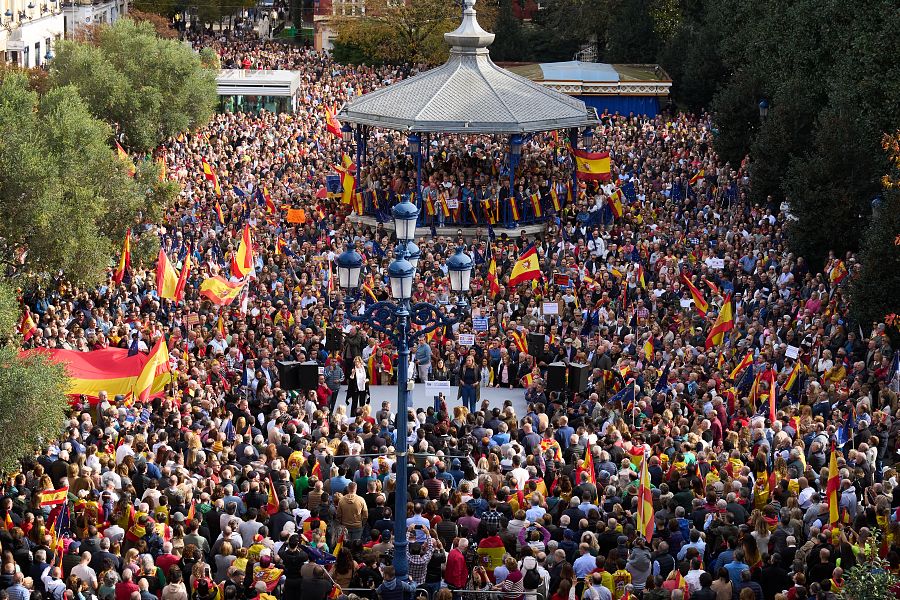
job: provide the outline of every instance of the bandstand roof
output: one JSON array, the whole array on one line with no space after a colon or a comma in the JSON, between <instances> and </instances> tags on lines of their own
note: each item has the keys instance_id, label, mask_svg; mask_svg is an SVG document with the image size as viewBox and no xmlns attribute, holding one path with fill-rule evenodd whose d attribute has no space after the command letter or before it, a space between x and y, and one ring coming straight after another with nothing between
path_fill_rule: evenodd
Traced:
<instances>
[{"instance_id":1,"label":"bandstand roof","mask_svg":"<svg viewBox=\"0 0 900 600\"><path fill-rule=\"evenodd\" d=\"M482 29L476 19L475 0L464 0L463 20L457 29L444 35L446 43L451 46L449 60L443 65L397 83L353 99L340 111L338 117L341 121L389 129L413 132L485 133L513 134L597 125L597 113L581 101L531 81L495 65L491 60L487 48L494 40L494 35Z\"/></svg>"}]
</instances>

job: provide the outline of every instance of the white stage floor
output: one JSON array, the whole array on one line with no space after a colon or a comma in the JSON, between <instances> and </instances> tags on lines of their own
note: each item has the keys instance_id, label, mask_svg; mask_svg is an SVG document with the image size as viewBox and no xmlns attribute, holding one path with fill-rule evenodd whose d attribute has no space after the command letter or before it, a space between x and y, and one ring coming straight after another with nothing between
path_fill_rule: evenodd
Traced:
<instances>
[{"instance_id":1,"label":"white stage floor","mask_svg":"<svg viewBox=\"0 0 900 600\"><path fill-rule=\"evenodd\" d=\"M443 390L433 388L433 384L442 382L429 382L427 390L426 384L416 383L411 395L413 409L426 408L433 405L433 398L442 391L447 399L447 405L452 416L453 407L462 404L461 400L457 401L458 387L449 387ZM506 400L512 400L513 406L519 419L526 414L525 390L521 388L508 389L496 388L481 389L481 400L487 399L490 403L490 408L501 408ZM382 401L389 401L392 412L397 413L397 385L383 386L369 386L373 410L380 410ZM346 385L341 389L339 405L349 406L345 401L346 395Z\"/></svg>"}]
</instances>

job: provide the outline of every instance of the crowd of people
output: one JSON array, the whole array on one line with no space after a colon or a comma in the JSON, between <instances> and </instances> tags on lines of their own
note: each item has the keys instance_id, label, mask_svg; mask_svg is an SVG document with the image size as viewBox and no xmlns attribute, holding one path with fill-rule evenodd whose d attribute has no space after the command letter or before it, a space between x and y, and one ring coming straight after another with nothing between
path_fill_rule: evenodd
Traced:
<instances>
[{"instance_id":1,"label":"crowd of people","mask_svg":"<svg viewBox=\"0 0 900 600\"><path fill-rule=\"evenodd\" d=\"M295 69L303 75L297 113L221 113L203 128L172 140L158 151L182 193L161 224L134 223L135 237L156 236L178 269L192 256L184 301L160 300L152 265L136 261L124 282L85 289L64 282L24 297L39 327L27 346L91 351L116 346L148 350L163 335L176 373L167 392L146 404L104 394L75 403L59 437L4 481L0 506L0 598L133 600L322 599L333 594L390 600L426 593L430 600L470 599L823 600L840 596L850 569L882 558L881 569L900 571L900 485L895 467L898 420L897 368L886 324L851 322L844 288L858 270L853 256L799 257L786 244L789 212L775 201L759 206L748 201L748 164L726 165L714 154L709 115L603 115L592 144L612 156L612 184L576 187L556 211L548 191L571 180L572 162L552 135L533 137L516 174L522 199L539 192L552 218L538 235L495 233L477 211L475 236L423 234L413 297L457 314L444 263L459 244L475 259L470 308L458 324L422 339L411 353L417 380L447 380L461 391L441 404L401 415L371 402L372 386L396 383L397 355L388 338L345 317L390 296L385 274L393 249L390 229L361 222L325 185L347 148L326 129L326 110L423 68L343 66L312 50L257 41L196 38L194 44L214 47L225 67ZM433 138L425 169L426 193L508 200L504 141L498 137ZM382 194L388 207L415 186L415 171L399 134L374 131L358 186ZM254 275L240 300L221 308L199 294L199 283L210 275L227 274L246 224L253 233ZM349 241L364 255L367 291L348 303L334 282L333 259ZM323 369L315 391L283 390L275 361L317 361ZM585 388L569 395L545 386L548 364L585 363L592 370ZM650 538L637 528L639 472L647 461L656 523ZM521 251L534 246L544 278L512 287L505 285ZM409 480L396 481L397 420L409 421ZM734 306L734 327L712 348L705 341L727 297ZM392 565L395 535L408 538L409 578L398 577ZM837 458L839 521L833 524L827 493L831 457ZM400 484L408 488L405 530L394 530L394 498ZM627 188L622 216L610 213L608 197ZM68 488L64 504L42 505L43 492ZM221 196L203 172L202 159L216 172ZM542 349L522 345L530 333L544 336ZM768 386L761 373L774 373L774 403ZM342 329L338 343L327 343L325 332ZM475 334L474 346L460 345L460 334ZM482 390L502 388L502 403ZM544 303L557 303L557 314L544 315ZM288 223L288 208L303 219Z\"/></svg>"}]
</instances>

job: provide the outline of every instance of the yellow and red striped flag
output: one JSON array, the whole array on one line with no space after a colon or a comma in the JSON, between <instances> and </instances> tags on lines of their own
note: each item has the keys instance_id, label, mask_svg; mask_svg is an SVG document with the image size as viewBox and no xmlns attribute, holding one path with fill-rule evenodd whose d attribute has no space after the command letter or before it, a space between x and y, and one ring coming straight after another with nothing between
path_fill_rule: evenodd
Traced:
<instances>
[{"instance_id":1,"label":"yellow and red striped flag","mask_svg":"<svg viewBox=\"0 0 900 600\"><path fill-rule=\"evenodd\" d=\"M707 337L705 343L705 350L709 350L714 346L719 346L724 342L726 333L734 328L734 322L733 305L731 301L731 295L727 296L714 324Z\"/></svg>"},{"instance_id":2,"label":"yellow and red striped flag","mask_svg":"<svg viewBox=\"0 0 900 600\"><path fill-rule=\"evenodd\" d=\"M40 507L58 505L66 501L69 489L67 485L66 487L40 492Z\"/></svg>"},{"instance_id":3,"label":"yellow and red striped flag","mask_svg":"<svg viewBox=\"0 0 900 600\"><path fill-rule=\"evenodd\" d=\"M159 252L156 271L156 280L158 296L162 299L175 299L178 285L179 277L167 256L165 250L161 248Z\"/></svg>"},{"instance_id":4,"label":"yellow and red striped flag","mask_svg":"<svg viewBox=\"0 0 900 600\"><path fill-rule=\"evenodd\" d=\"M204 157L201 161L201 165L203 174L206 179L213 182L216 196L221 197L222 195L221 189L219 185L218 179L210 164L209 164Z\"/></svg>"},{"instance_id":5,"label":"yellow and red striped flag","mask_svg":"<svg viewBox=\"0 0 900 600\"><path fill-rule=\"evenodd\" d=\"M734 381L738 374L753 363L754 358L754 354L751 349L744 357L741 361L734 369L730 374L728 378L733 381Z\"/></svg>"},{"instance_id":6,"label":"yellow and red striped flag","mask_svg":"<svg viewBox=\"0 0 900 600\"><path fill-rule=\"evenodd\" d=\"M130 269L131 265L131 257L130 248L131 234L130 229L127 229L122 251L118 265L113 276L113 280L116 285L120 285L124 278L126 271Z\"/></svg>"},{"instance_id":7,"label":"yellow and red striped flag","mask_svg":"<svg viewBox=\"0 0 900 600\"><path fill-rule=\"evenodd\" d=\"M831 442L827 484L826 487L826 497L829 510L829 524L833 527L837 524L839 517L840 480L837 462L837 452L835 442L833 439Z\"/></svg>"},{"instance_id":8,"label":"yellow and red striped flag","mask_svg":"<svg viewBox=\"0 0 900 600\"><path fill-rule=\"evenodd\" d=\"M689 290L694 301L695 308L704 318L708 310L708 304L700 290L696 288L685 273L682 273L681 280Z\"/></svg>"},{"instance_id":9,"label":"yellow and red striped flag","mask_svg":"<svg viewBox=\"0 0 900 600\"><path fill-rule=\"evenodd\" d=\"M26 306L24 309L22 317L18 326L18 331L22 335L24 343L25 342L29 341L37 331L37 326L31 316L30 309Z\"/></svg>"},{"instance_id":10,"label":"yellow and red striped flag","mask_svg":"<svg viewBox=\"0 0 900 600\"><path fill-rule=\"evenodd\" d=\"M137 380L134 390L134 397L140 401L145 402L149 400L159 379L171 370L168 348L164 337L162 335L157 341L150 353L148 360Z\"/></svg>"},{"instance_id":11,"label":"yellow and red striped flag","mask_svg":"<svg viewBox=\"0 0 900 600\"><path fill-rule=\"evenodd\" d=\"M648 542L652 540L655 524L653 502L651 485L648 467L649 461L645 459L641 462L641 467L637 497L638 502L636 523L637 531L645 537Z\"/></svg>"},{"instance_id":12,"label":"yellow and red striped flag","mask_svg":"<svg viewBox=\"0 0 900 600\"><path fill-rule=\"evenodd\" d=\"M254 260L252 239L249 224L245 224L243 228L241 239L237 251L232 257L231 270L232 275L236 277L244 277L250 274L253 270L253 262Z\"/></svg>"},{"instance_id":13,"label":"yellow and red striped flag","mask_svg":"<svg viewBox=\"0 0 900 600\"><path fill-rule=\"evenodd\" d=\"M216 276L208 278L201 283L200 290L200 295L210 300L213 304L221 306L231 304L240 294L246 282L233 283L220 276Z\"/></svg>"}]
</instances>

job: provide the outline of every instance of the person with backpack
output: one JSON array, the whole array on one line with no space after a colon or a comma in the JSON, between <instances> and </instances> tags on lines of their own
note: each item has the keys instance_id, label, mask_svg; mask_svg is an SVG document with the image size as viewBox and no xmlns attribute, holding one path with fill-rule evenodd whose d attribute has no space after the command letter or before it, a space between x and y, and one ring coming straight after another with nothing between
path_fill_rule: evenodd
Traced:
<instances>
[{"instance_id":1,"label":"person with backpack","mask_svg":"<svg viewBox=\"0 0 900 600\"><path fill-rule=\"evenodd\" d=\"M525 556L521 562L520 570L523 572L523 584L526 594L526 598L533 598L534 594L528 596L528 592L536 592L538 598L546 598L549 585L549 573L543 570L534 556Z\"/></svg>"}]
</instances>

